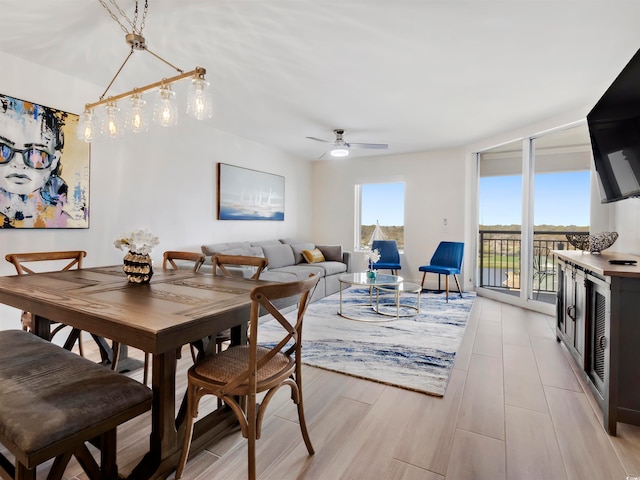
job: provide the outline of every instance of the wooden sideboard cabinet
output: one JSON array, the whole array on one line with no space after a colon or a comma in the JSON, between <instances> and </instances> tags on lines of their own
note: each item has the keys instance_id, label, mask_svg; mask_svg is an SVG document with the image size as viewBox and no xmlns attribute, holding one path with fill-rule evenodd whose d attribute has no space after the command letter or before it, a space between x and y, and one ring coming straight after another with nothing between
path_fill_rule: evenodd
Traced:
<instances>
[{"instance_id":1,"label":"wooden sideboard cabinet","mask_svg":"<svg viewBox=\"0 0 640 480\"><path fill-rule=\"evenodd\" d=\"M578 366L602 410L604 427L609 434L616 435L617 421L640 426L640 257L616 253L589 254L578 251L555 250L554 254L558 260L558 287L556 332L558 340L564 343ZM608 260L637 260L637 265L612 265Z\"/></svg>"}]
</instances>

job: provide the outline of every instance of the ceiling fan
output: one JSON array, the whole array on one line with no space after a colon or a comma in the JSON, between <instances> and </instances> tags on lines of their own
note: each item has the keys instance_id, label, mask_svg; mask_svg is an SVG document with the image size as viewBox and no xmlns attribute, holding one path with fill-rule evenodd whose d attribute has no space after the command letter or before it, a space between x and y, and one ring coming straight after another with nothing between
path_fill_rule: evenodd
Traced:
<instances>
[{"instance_id":1,"label":"ceiling fan","mask_svg":"<svg viewBox=\"0 0 640 480\"><path fill-rule=\"evenodd\" d=\"M339 158L348 156L351 148L376 149L387 149L389 144L365 143L349 143L345 142L343 137L344 133L344 129L334 129L333 131L336 136L335 142L332 142L314 137L306 137L306 138L317 141L332 144L331 148L318 158L322 159L328 152L333 157Z\"/></svg>"}]
</instances>

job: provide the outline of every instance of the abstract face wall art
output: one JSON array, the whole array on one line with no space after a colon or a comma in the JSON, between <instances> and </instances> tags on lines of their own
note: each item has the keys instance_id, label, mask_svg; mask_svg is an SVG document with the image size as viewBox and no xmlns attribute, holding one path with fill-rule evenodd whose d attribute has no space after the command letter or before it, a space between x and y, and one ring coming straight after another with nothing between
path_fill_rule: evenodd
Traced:
<instances>
[{"instance_id":1,"label":"abstract face wall art","mask_svg":"<svg viewBox=\"0 0 640 480\"><path fill-rule=\"evenodd\" d=\"M78 141L75 134L79 116L30 102L0 94L0 228L88 228L89 214L89 178L90 148L88 144Z\"/></svg>"}]
</instances>

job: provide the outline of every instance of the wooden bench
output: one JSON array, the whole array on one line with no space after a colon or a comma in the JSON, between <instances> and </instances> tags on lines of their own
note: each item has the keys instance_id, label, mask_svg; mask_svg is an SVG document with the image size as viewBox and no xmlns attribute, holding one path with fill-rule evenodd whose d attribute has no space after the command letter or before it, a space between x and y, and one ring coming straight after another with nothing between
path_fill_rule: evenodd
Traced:
<instances>
[{"instance_id":1,"label":"wooden bench","mask_svg":"<svg viewBox=\"0 0 640 480\"><path fill-rule=\"evenodd\" d=\"M36 480L36 466L55 457L47 480L61 479L70 457L74 455L91 480L117 479L116 450L116 427L150 409L152 394L149 388L132 379L92 362L29 333L19 330L0 331L0 441L15 458L15 466L4 456L0 454L0 477L9 480ZM85 442L90 442L100 450L100 465L94 459Z\"/></svg>"}]
</instances>

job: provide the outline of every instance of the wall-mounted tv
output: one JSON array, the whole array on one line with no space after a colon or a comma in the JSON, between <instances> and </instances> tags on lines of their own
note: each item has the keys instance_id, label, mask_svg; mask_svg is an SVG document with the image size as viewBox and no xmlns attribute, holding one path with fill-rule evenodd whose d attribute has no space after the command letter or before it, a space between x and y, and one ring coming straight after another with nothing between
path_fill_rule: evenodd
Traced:
<instances>
[{"instance_id":1,"label":"wall-mounted tv","mask_svg":"<svg viewBox=\"0 0 640 480\"><path fill-rule=\"evenodd\" d=\"M640 49L633 57L587 116L596 172L598 177L602 204L631 197L640 196Z\"/></svg>"}]
</instances>

